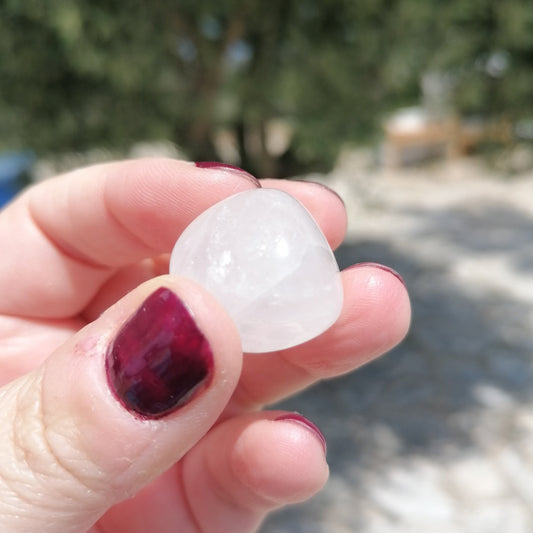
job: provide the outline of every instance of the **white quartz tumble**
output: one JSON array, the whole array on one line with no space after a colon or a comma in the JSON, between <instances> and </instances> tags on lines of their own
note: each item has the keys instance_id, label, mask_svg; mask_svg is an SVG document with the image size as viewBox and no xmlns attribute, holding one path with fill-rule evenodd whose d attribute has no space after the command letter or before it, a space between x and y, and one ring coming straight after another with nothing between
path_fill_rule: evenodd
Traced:
<instances>
[{"instance_id":1,"label":"white quartz tumble","mask_svg":"<svg viewBox=\"0 0 533 533\"><path fill-rule=\"evenodd\" d=\"M343 301L343 292L339 270L334 256L325 237L312 217L302 204L289 194L273 189L257 189L234 195L216 204L197 217L180 236L173 249L170 264L170 273L195 280L215 296L226 309L236 325L241 337L243 351L249 353L269 352L286 348L302 343L322 333L333 324L340 314Z\"/></svg>"}]
</instances>

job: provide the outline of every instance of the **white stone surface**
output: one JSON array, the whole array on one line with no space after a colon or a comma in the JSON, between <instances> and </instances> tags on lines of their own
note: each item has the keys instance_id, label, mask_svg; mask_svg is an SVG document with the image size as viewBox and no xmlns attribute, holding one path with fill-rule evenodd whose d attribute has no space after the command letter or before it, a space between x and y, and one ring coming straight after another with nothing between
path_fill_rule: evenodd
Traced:
<instances>
[{"instance_id":1,"label":"white stone surface","mask_svg":"<svg viewBox=\"0 0 533 533\"><path fill-rule=\"evenodd\" d=\"M241 336L243 350L248 353L267 352L287 348L304 342L320 334L335 322L342 308L343 294L338 266L326 239L308 211L295 199L286 193L270 189L257 189L232 196L210 208L194 220L179 238L172 252L169 272L195 280L212 293L225 307L236 324Z\"/></svg>"}]
</instances>

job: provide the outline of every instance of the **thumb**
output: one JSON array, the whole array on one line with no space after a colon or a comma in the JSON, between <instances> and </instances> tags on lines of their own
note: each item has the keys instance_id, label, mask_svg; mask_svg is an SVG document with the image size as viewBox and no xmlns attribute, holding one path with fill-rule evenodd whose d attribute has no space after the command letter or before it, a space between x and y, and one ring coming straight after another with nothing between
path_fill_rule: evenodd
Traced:
<instances>
[{"instance_id":1,"label":"thumb","mask_svg":"<svg viewBox=\"0 0 533 533\"><path fill-rule=\"evenodd\" d=\"M229 399L239 377L242 357L239 338L233 324L218 303L192 282L168 277L147 281L82 330L46 360L43 366L0 389L0 531L21 532L63 533L85 531L112 505L131 496L182 457L212 426Z\"/></svg>"}]
</instances>

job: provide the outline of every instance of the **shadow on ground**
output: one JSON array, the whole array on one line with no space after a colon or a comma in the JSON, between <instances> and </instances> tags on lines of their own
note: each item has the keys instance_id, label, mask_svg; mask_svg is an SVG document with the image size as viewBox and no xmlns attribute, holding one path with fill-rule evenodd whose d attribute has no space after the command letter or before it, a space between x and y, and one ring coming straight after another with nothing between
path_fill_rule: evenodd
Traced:
<instances>
[{"instance_id":1,"label":"shadow on ground","mask_svg":"<svg viewBox=\"0 0 533 533\"><path fill-rule=\"evenodd\" d=\"M325 491L310 503L281 511L264 525L261 533L324 533L332 531L357 531L362 524L357 520L365 501L361 497L365 491L363 471L384 472L399 458L417 455L444 461L450 454L475 452L477 444L473 430L480 415L504 402L519 405L532 402L532 382L531 354L533 347L529 334L529 306L500 292L473 290L460 284L450 273L451 257L417 259L403 254L393 242L363 240L343 245L336 254L342 267L354 262L375 261L390 265L402 274L410 290L413 309L412 329L404 343L386 356L349 375L320 384L282 404L283 408L300 411L316 422L326 433L332 480ZM533 220L510 207L499 205L478 205L470 209L454 208L432 211L423 209L407 214L420 220L412 237L421 241L438 239L443 255L448 249L455 253L482 254L505 253L518 269L533 268L533 253L529 245L533 231ZM347 503L345 529L328 529L324 522L324 509L340 498Z\"/></svg>"},{"instance_id":2,"label":"shadow on ground","mask_svg":"<svg viewBox=\"0 0 533 533\"><path fill-rule=\"evenodd\" d=\"M516 267L528 272L533 271L533 248L532 244L533 226L533 219L526 213L509 204L493 202L482 202L467 207L459 206L433 211L429 215L424 208L409 209L408 216L425 220L412 238L432 236L447 241L449 246L459 251L463 250L472 253L485 254L504 253Z\"/></svg>"}]
</instances>

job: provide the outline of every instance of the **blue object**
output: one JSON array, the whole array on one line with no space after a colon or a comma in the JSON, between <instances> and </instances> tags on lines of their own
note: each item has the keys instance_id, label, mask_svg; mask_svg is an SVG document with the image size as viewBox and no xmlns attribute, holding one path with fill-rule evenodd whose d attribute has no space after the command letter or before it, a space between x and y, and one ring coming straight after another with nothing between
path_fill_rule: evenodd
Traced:
<instances>
[{"instance_id":1,"label":"blue object","mask_svg":"<svg viewBox=\"0 0 533 533\"><path fill-rule=\"evenodd\" d=\"M25 184L23 179L31 169L35 160L35 155L30 151L17 152L0 154L0 207L8 202L23 188Z\"/></svg>"}]
</instances>

